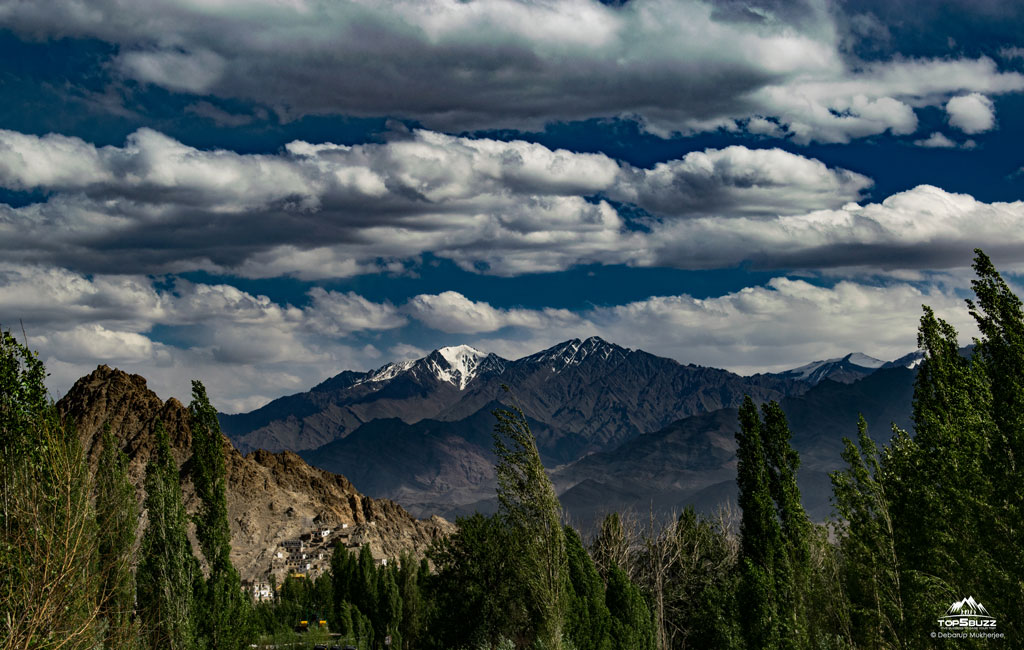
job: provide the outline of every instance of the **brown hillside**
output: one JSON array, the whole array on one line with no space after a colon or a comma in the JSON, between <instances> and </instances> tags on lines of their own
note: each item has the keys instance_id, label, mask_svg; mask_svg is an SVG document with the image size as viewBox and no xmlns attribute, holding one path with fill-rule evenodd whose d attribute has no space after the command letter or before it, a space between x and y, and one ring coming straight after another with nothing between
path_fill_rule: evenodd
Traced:
<instances>
[{"instance_id":1,"label":"brown hillside","mask_svg":"<svg viewBox=\"0 0 1024 650\"><path fill-rule=\"evenodd\" d=\"M228 480L227 497L232 537L232 559L244 579L257 579L267 572L280 542L297 539L324 525L335 531L331 539L354 547L368 542L376 558L393 558L407 550L421 556L431 541L454 530L454 525L438 517L418 521L396 503L385 499L375 499L361 495L345 477L316 469L291 452L272 453L261 450L243 456L224 438ZM130 459L129 471L141 503L144 472L154 447L156 422L162 421L170 437L174 456L180 467L187 510L194 512L197 505L189 476L191 438L186 407L173 397L165 402L148 389L144 378L102 365L81 380L57 403L60 411L77 423L78 431L93 468L99 458L102 429L106 422ZM337 533L347 524L343 538Z\"/></svg>"}]
</instances>

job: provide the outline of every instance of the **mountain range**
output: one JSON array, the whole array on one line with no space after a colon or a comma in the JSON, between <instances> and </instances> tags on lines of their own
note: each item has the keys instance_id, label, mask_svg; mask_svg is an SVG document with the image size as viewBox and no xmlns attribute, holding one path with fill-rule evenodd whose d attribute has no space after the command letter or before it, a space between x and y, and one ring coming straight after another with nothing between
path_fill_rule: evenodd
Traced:
<instances>
[{"instance_id":1,"label":"mountain range","mask_svg":"<svg viewBox=\"0 0 1024 650\"><path fill-rule=\"evenodd\" d=\"M839 466L842 436L855 436L858 411L864 413L877 439L887 440L891 422L908 428L916 354L888 363L857 353L804 365L789 371L744 377L725 370L689 365L594 338L570 340L514 361L465 346L444 347L416 360L388 364L371 372L342 372L306 392L284 397L250 413L220 416L222 428L239 449L295 450L312 465L345 475L367 493L396 500L416 516L435 514L450 516L494 508L493 410L514 403L525 412L564 506L575 519L590 521L609 510L630 507L672 509L692 502L707 510L734 495L736 408L748 394L756 401L780 400L790 419L794 443L804 460L801 475L808 509L819 519L828 514L827 472Z\"/></svg>"}]
</instances>

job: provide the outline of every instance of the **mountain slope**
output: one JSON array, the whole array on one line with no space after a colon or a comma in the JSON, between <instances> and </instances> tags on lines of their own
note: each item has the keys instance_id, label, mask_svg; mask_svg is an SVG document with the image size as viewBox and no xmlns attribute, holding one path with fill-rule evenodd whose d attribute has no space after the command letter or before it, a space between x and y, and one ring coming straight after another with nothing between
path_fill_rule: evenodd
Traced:
<instances>
[{"instance_id":1,"label":"mountain slope","mask_svg":"<svg viewBox=\"0 0 1024 650\"><path fill-rule=\"evenodd\" d=\"M395 557L402 549L422 554L431 541L454 530L451 524L437 517L425 521L417 520L392 501L365 497L344 477L313 468L292 452L275 454L261 450L244 457L224 438L224 447L227 472L227 495L232 541L232 560L244 579L252 579L266 571L273 550L281 540L295 539L321 523L350 525L355 536L369 544L378 556ZM191 438L186 407L173 398L164 402L147 388L145 378L100 365L94 372L78 381L57 406L62 413L74 420L93 469L98 461L103 425L109 423L113 434L129 457L129 476L137 488L140 504L145 467L155 447L156 422L162 422L171 440L173 454L180 467L187 509L193 513L198 505L189 478Z\"/></svg>"},{"instance_id":2,"label":"mountain slope","mask_svg":"<svg viewBox=\"0 0 1024 650\"><path fill-rule=\"evenodd\" d=\"M736 502L735 471L735 433L738 429L737 410L731 408L682 419L657 432L638 437L609 452L592 455L553 471L551 475L564 506L578 522L591 522L613 509L679 510L691 503L708 511L727 499ZM855 437L858 414L864 413L873 439L885 443L890 438L892 423L909 430L915 372L906 368L882 369L850 385L825 380L803 395L784 399L781 404L791 426L793 447L801 454L799 477L806 509L814 519L822 519L830 513L828 472L841 467L842 437Z\"/></svg>"},{"instance_id":3,"label":"mountain slope","mask_svg":"<svg viewBox=\"0 0 1024 650\"><path fill-rule=\"evenodd\" d=\"M817 361L780 373L771 373L776 377L796 380L815 385L826 379L842 383L851 383L871 374L880 368L889 365L882 361L861 353L850 353L843 357Z\"/></svg>"}]
</instances>

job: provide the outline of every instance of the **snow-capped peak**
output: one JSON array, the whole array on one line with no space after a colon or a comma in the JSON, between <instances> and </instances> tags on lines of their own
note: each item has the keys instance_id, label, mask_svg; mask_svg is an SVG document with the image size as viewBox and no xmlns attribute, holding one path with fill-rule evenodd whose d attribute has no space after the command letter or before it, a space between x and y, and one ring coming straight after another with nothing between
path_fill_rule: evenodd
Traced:
<instances>
[{"instance_id":1,"label":"snow-capped peak","mask_svg":"<svg viewBox=\"0 0 1024 650\"><path fill-rule=\"evenodd\" d=\"M847 355L843 360L861 367L878 369L886 363L883 361L858 352Z\"/></svg>"},{"instance_id":2,"label":"snow-capped peak","mask_svg":"<svg viewBox=\"0 0 1024 650\"><path fill-rule=\"evenodd\" d=\"M601 360L606 360L615 353L625 353L629 350L610 343L595 335L585 340L575 339L564 342L553 347L526 357L522 361L529 361L540 364L546 364L551 366L552 371L558 372L566 367L580 365L588 356L595 356Z\"/></svg>"},{"instance_id":3,"label":"snow-capped peak","mask_svg":"<svg viewBox=\"0 0 1024 650\"><path fill-rule=\"evenodd\" d=\"M407 360L399 362L390 363L370 373L367 377L356 383L377 382L387 381L404 372L410 369L416 362L415 360Z\"/></svg>"},{"instance_id":4,"label":"snow-capped peak","mask_svg":"<svg viewBox=\"0 0 1024 650\"><path fill-rule=\"evenodd\" d=\"M460 390L464 390L467 385L476 375L482 359L487 358L487 354L467 345L460 345L440 348L436 352L447 363L447 369L435 362L432 369L437 377L442 380L456 385Z\"/></svg>"}]
</instances>

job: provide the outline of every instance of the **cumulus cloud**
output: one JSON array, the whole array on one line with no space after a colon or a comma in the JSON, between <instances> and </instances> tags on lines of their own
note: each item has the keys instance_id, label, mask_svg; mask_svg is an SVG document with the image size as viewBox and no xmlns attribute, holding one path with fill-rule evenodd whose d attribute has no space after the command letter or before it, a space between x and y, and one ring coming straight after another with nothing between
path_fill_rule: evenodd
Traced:
<instances>
[{"instance_id":1,"label":"cumulus cloud","mask_svg":"<svg viewBox=\"0 0 1024 650\"><path fill-rule=\"evenodd\" d=\"M231 411L252 409L279 395L303 390L344 369L368 369L389 361L424 356L428 348L403 342L400 327L408 318L420 323L419 340L452 343L452 334L477 347L515 358L572 337L600 336L620 344L676 359L747 373L780 369L857 350L885 359L896 358L913 349L921 304L928 304L959 328L966 341L975 331L957 290L967 285L967 278L948 278L952 283L889 281L877 284L846 280L822 287L800 279L777 277L762 285L700 300L689 295L655 296L634 302L572 310L557 308L500 308L453 291L415 296L400 306L372 302L357 294L315 290L305 307L283 305L228 285L180 283L168 288L141 277L86 277L62 270L5 265L0 280L0 317L24 320L31 346L41 351L58 395L100 362L145 375L159 395L187 398L192 377L205 381L218 408ZM358 330L374 334L373 343L351 335Z\"/></svg>"},{"instance_id":2,"label":"cumulus cloud","mask_svg":"<svg viewBox=\"0 0 1024 650\"><path fill-rule=\"evenodd\" d=\"M740 146L731 146L724 149L689 153L680 159L657 164L651 169L625 168L616 186L609 194L613 198L635 204L658 215L776 215L791 214L817 209L829 196L840 197L857 196L871 185L872 181L863 175L840 169L830 169L822 162L789 153L780 149L751 149Z\"/></svg>"},{"instance_id":3,"label":"cumulus cloud","mask_svg":"<svg viewBox=\"0 0 1024 650\"><path fill-rule=\"evenodd\" d=\"M522 327L530 329L565 328L577 324L579 319L568 310L551 308L542 310L518 309L497 309L486 302L472 301L456 291L447 291L437 295L423 294L413 297L405 306L406 312L433 329L449 333L460 333L465 334L495 331L507 327Z\"/></svg>"},{"instance_id":4,"label":"cumulus cloud","mask_svg":"<svg viewBox=\"0 0 1024 650\"><path fill-rule=\"evenodd\" d=\"M658 297L596 311L590 317L607 338L690 362L722 366L743 373L792 368L794 360L809 361L843 355L852 351L862 351L882 359L894 359L914 349L921 304L929 304L958 327L966 343L976 331L964 307L962 299L953 292L932 288L922 289L902 282L876 286L843 280L832 287L817 286L803 280L778 277L759 287L751 287L719 297L700 299L684 296Z\"/></svg>"},{"instance_id":5,"label":"cumulus cloud","mask_svg":"<svg viewBox=\"0 0 1024 650\"><path fill-rule=\"evenodd\" d=\"M999 71L991 59L896 61L856 66L843 56L843 33L830 2L815 0L797 3L714 3L699 1L638 0L607 4L592 0L565 0L557 2L402 0L391 2L304 0L272 4L258 0L200 5L182 0L143 5L99 0L70 8L56 1L0 2L0 20L13 31L35 37L82 37L99 39L118 46L110 66L128 78L176 91L253 101L272 108L285 120L308 114L384 115L410 117L432 128L454 131L499 127L537 128L550 121L616 116L634 117L654 133L715 129L754 117L775 119L797 141L839 142L884 132L911 133L917 125L913 107L940 104L963 92L997 93L1024 89L1024 75Z\"/></svg>"},{"instance_id":6,"label":"cumulus cloud","mask_svg":"<svg viewBox=\"0 0 1024 650\"><path fill-rule=\"evenodd\" d=\"M914 145L927 148L957 148L959 144L940 132L933 132L928 138L914 141Z\"/></svg>"},{"instance_id":7,"label":"cumulus cloud","mask_svg":"<svg viewBox=\"0 0 1024 650\"><path fill-rule=\"evenodd\" d=\"M980 246L1004 264L1020 264L1024 259L1020 252L1024 237L1024 202L985 203L963 194L950 193L936 187L924 185L890 196L880 203L848 204L844 208L769 219L737 218L728 220L704 218L661 223L653 231L650 264L688 268L717 268L747 262L761 268L828 268L859 267L866 270L901 269L953 269L968 266L973 248Z\"/></svg>"},{"instance_id":8,"label":"cumulus cloud","mask_svg":"<svg viewBox=\"0 0 1024 650\"><path fill-rule=\"evenodd\" d=\"M41 351L53 376L52 386L61 393L100 362L145 374L162 396L188 397L190 378L206 380L221 409L241 409L290 391L305 389L342 368L369 368L380 354L370 347L351 345L349 336L354 332L374 333L401 327L407 320L389 303L375 303L353 293L328 292L314 287L308 305L300 307L277 303L264 296L254 295L227 284L200 284L177 279L169 286L144 276L86 275L60 268L19 265L0 263L0 323L7 328L21 320L28 332L30 344ZM154 332L158 325L174 344L160 343Z\"/></svg>"},{"instance_id":9,"label":"cumulus cloud","mask_svg":"<svg viewBox=\"0 0 1024 650\"><path fill-rule=\"evenodd\" d=\"M979 93L972 93L951 98L946 105L947 114L951 125L969 134L982 133L993 129L996 123L994 103L987 97Z\"/></svg>"},{"instance_id":10,"label":"cumulus cloud","mask_svg":"<svg viewBox=\"0 0 1024 650\"><path fill-rule=\"evenodd\" d=\"M149 129L134 133L123 147L95 147L74 138L29 136L0 130L0 185L18 189L40 188L50 194L44 201L16 208L0 203L0 247L7 260L99 274L165 274L199 270L257 278L290 275L312 280L370 273L406 273L425 253L451 260L466 271L508 276L559 270L586 263L707 269L750 263L761 268L947 269L966 266L972 249L979 245L1009 264L1021 263L1024 202L988 202L922 185L875 203L859 203L870 178L781 150L738 147L700 151L647 168L634 167L600 154L580 154L526 142L456 137L422 130L394 142L349 146L292 142L279 154L245 155L223 150L199 151ZM615 202L638 208L619 212Z\"/></svg>"},{"instance_id":11,"label":"cumulus cloud","mask_svg":"<svg viewBox=\"0 0 1024 650\"><path fill-rule=\"evenodd\" d=\"M8 237L0 247L25 262L51 262L97 272L171 273L199 269L263 278L291 274L304 278L343 277L369 272L402 271L401 262L427 251L453 260L465 269L502 274L557 270L585 261L622 263L643 257L646 237L617 213L607 199L633 204L656 219L795 214L858 200L871 182L867 177L778 149L753 150L738 146L694 152L648 169L632 167L601 154L575 153L526 142L456 137L422 130L394 142L349 146L292 142L275 155L245 155L223 150L199 151L148 128L130 135L124 147L95 147L76 138L51 135L40 137L0 130L0 185L16 189L41 189L55 193L47 201L15 209L0 204L0 231Z\"/></svg>"},{"instance_id":12,"label":"cumulus cloud","mask_svg":"<svg viewBox=\"0 0 1024 650\"><path fill-rule=\"evenodd\" d=\"M959 295L949 287L915 285L898 281L878 286L844 280L828 288L797 279L778 277L763 285L701 300L688 295L656 296L627 304L597 307L580 312L578 322L555 331L539 328L517 336L475 338L474 345L515 359L568 338L597 335L619 344L690 363L725 368L745 374L788 369L805 362L861 351L882 359L895 359L916 348L916 330L923 304L927 304L957 327L965 344L978 332Z\"/></svg>"}]
</instances>

